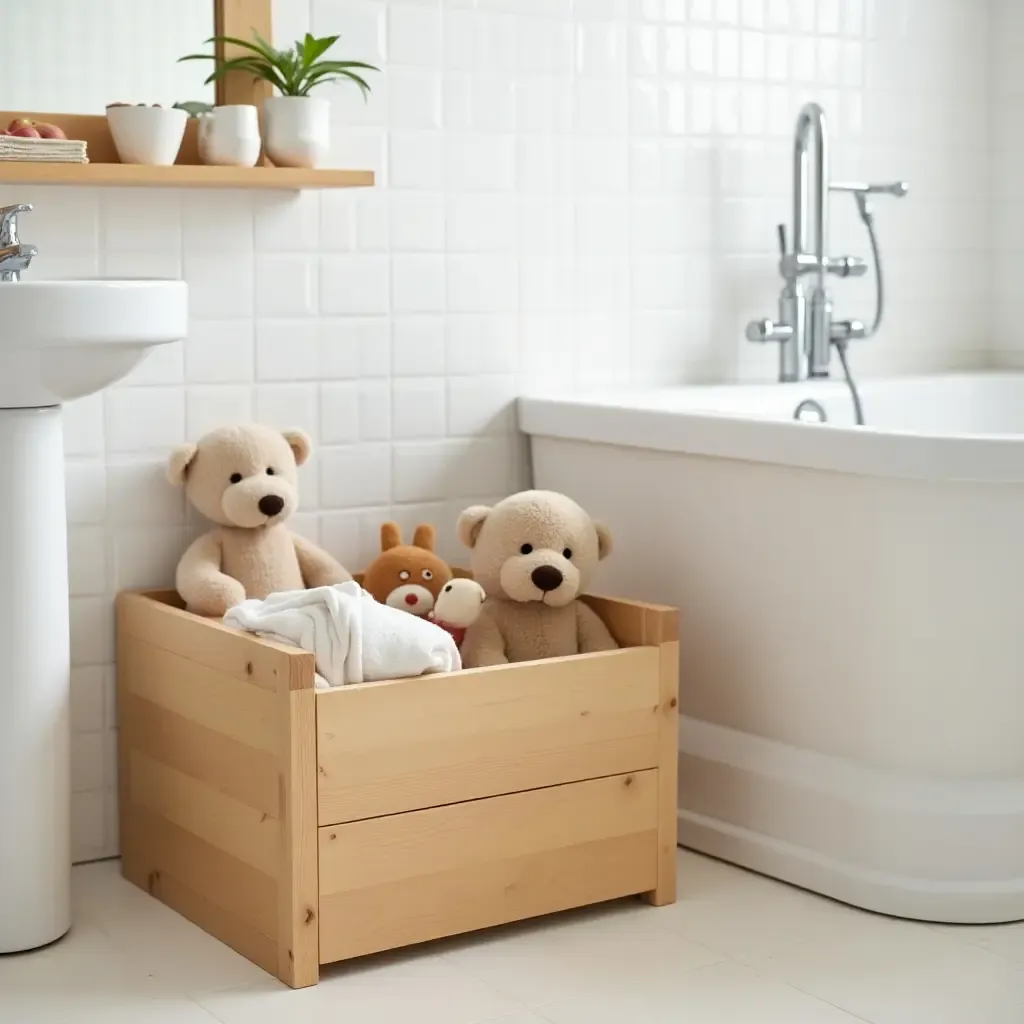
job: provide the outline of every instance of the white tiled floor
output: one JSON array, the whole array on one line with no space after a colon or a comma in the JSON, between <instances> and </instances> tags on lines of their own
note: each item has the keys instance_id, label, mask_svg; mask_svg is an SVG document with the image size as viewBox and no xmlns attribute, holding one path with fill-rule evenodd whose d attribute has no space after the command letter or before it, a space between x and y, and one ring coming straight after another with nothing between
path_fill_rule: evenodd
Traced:
<instances>
[{"instance_id":1,"label":"white tiled floor","mask_svg":"<svg viewBox=\"0 0 1024 1024\"><path fill-rule=\"evenodd\" d=\"M892 1024L1022 1024L1024 1020L1024 925L958 928L907 923L870 915L696 855L679 851L680 899L674 907L654 909L630 900L323 970L318 987L292 992L120 878L115 861L75 869L75 929L64 941L38 953L0 958L0 1021L46 1024L281 1024L336 1021L354 1024L644 1024Z\"/></svg>"}]
</instances>

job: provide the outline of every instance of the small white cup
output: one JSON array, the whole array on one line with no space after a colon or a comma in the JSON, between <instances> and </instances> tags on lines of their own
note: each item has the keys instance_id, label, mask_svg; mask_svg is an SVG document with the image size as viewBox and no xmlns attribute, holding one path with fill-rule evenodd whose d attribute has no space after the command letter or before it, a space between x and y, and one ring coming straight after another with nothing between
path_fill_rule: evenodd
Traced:
<instances>
[{"instance_id":1,"label":"small white cup","mask_svg":"<svg viewBox=\"0 0 1024 1024\"><path fill-rule=\"evenodd\" d=\"M261 143L257 108L252 105L224 105L215 107L211 113L201 114L198 120L198 143L200 159L204 164L211 165L253 167L259 158Z\"/></svg>"},{"instance_id":2,"label":"small white cup","mask_svg":"<svg viewBox=\"0 0 1024 1024\"><path fill-rule=\"evenodd\" d=\"M114 106L107 108L106 115L115 146L122 163L165 166L174 164L181 145L188 117L187 113L181 109L143 106Z\"/></svg>"}]
</instances>

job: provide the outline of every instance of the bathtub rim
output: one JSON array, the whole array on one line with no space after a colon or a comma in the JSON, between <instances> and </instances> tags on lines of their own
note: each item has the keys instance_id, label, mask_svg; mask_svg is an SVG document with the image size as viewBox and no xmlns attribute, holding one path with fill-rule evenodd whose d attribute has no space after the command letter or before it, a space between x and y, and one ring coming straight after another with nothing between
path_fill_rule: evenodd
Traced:
<instances>
[{"instance_id":1,"label":"bathtub rim","mask_svg":"<svg viewBox=\"0 0 1024 1024\"><path fill-rule=\"evenodd\" d=\"M729 384L630 389L615 397L606 392L563 396L525 394L517 400L518 427L525 435L655 451L772 464L872 477L934 481L994 483L1024 483L1024 434L922 434L909 431L802 422L744 415L737 411L699 408L655 409L629 404L630 396L677 390L689 396L742 389L763 390L767 385ZM1010 377L1024 380L1020 372L981 372L919 375L866 382L867 388L903 383L958 379L982 381ZM829 391L843 389L842 382L826 382ZM793 389L796 401L799 385L773 385Z\"/></svg>"}]
</instances>

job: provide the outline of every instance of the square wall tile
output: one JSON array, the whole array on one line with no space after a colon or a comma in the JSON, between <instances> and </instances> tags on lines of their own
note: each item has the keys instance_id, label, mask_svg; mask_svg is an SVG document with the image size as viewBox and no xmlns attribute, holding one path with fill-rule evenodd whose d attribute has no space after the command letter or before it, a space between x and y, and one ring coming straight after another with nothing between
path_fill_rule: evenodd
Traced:
<instances>
[{"instance_id":1,"label":"square wall tile","mask_svg":"<svg viewBox=\"0 0 1024 1024\"><path fill-rule=\"evenodd\" d=\"M392 475L391 446L386 444L361 444L343 447L323 449L320 460L320 490L323 504L326 509L355 508L386 504L391 502Z\"/></svg>"},{"instance_id":2,"label":"square wall tile","mask_svg":"<svg viewBox=\"0 0 1024 1024\"><path fill-rule=\"evenodd\" d=\"M318 263L314 255L278 254L260 254L255 261L256 316L307 316L317 313Z\"/></svg>"},{"instance_id":3,"label":"square wall tile","mask_svg":"<svg viewBox=\"0 0 1024 1024\"><path fill-rule=\"evenodd\" d=\"M173 446L185 441L184 396L181 388L165 387L145 387L135 388L119 387L105 393L106 423L106 448L109 453L119 454L153 452L164 454Z\"/></svg>"}]
</instances>

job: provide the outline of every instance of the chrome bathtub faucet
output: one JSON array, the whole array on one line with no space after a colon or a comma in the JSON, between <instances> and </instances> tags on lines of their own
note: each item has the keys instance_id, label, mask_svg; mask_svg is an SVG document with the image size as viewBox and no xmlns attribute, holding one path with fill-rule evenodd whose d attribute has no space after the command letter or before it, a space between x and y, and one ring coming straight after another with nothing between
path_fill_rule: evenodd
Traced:
<instances>
[{"instance_id":1,"label":"chrome bathtub faucet","mask_svg":"<svg viewBox=\"0 0 1024 1024\"><path fill-rule=\"evenodd\" d=\"M788 248L785 225L779 225L780 271L784 284L779 301L779 320L753 320L746 328L747 339L757 342L777 342L780 346L780 382L829 377L832 344L844 345L852 339L870 337L877 325L869 331L860 320L834 320L832 300L827 285L827 276L858 277L867 273L867 262L852 256L828 257L828 194L831 190L851 192L856 197L861 216L867 226L870 213L865 197L874 193L906 195L907 184L873 185L830 183L828 129L822 108L814 102L803 106L797 119L794 148L793 215L792 251Z\"/></svg>"},{"instance_id":2,"label":"chrome bathtub faucet","mask_svg":"<svg viewBox=\"0 0 1024 1024\"><path fill-rule=\"evenodd\" d=\"M0 208L0 282L19 282L21 272L29 267L32 260L38 253L37 246L21 243L18 234L18 215L32 210L31 204L17 204Z\"/></svg>"}]
</instances>

